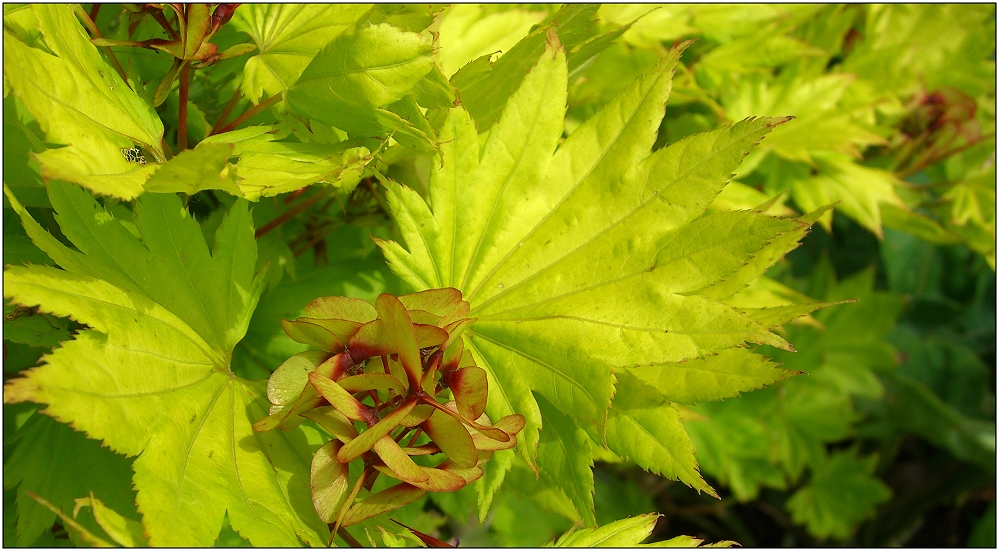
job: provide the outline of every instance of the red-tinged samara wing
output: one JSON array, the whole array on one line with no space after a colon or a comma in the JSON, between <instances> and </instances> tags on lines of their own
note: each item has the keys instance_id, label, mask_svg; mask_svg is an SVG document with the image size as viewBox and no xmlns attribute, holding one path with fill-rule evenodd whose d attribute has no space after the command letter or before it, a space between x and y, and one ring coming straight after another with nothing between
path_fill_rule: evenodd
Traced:
<instances>
[{"instance_id":1,"label":"red-tinged samara wing","mask_svg":"<svg viewBox=\"0 0 999 551\"><path fill-rule=\"evenodd\" d=\"M362 501L355 503L346 514L341 525L346 527L390 511L397 509L414 501L426 493L426 490L421 489L407 483L401 483L369 496Z\"/></svg>"},{"instance_id":2,"label":"red-tinged samara wing","mask_svg":"<svg viewBox=\"0 0 999 551\"><path fill-rule=\"evenodd\" d=\"M357 437L358 434L350 420L331 406L323 406L314 408L301 414L300 416L313 420L333 436L342 442L346 443Z\"/></svg>"},{"instance_id":3,"label":"red-tinged samara wing","mask_svg":"<svg viewBox=\"0 0 999 551\"><path fill-rule=\"evenodd\" d=\"M437 468L418 466L428 477L427 481L412 483L412 485L427 491L436 492L449 492L456 491L464 487L467 483L464 478L458 474ZM391 476L387 467L380 465L375 465L375 468L382 472Z\"/></svg>"},{"instance_id":4,"label":"red-tinged samara wing","mask_svg":"<svg viewBox=\"0 0 999 551\"><path fill-rule=\"evenodd\" d=\"M318 348L329 352L335 354L342 352L345 348L344 343L333 333L327 329L319 325L315 324L311 318L299 318L293 321L287 320L281 320L282 326L285 332L292 340Z\"/></svg>"},{"instance_id":5,"label":"red-tinged samara wing","mask_svg":"<svg viewBox=\"0 0 999 551\"><path fill-rule=\"evenodd\" d=\"M317 297L304 308L308 317L324 319L337 319L351 321L361 324L369 322L377 318L376 309L368 302L360 299L339 296Z\"/></svg>"},{"instance_id":6,"label":"red-tinged samara wing","mask_svg":"<svg viewBox=\"0 0 999 551\"><path fill-rule=\"evenodd\" d=\"M367 406L360 402L338 384L318 373L314 372L309 374L309 380L318 392L329 401L332 406L349 419L362 421L371 424L378 423L377 415Z\"/></svg>"},{"instance_id":7,"label":"red-tinged samara wing","mask_svg":"<svg viewBox=\"0 0 999 551\"><path fill-rule=\"evenodd\" d=\"M438 289L430 289L406 295L399 296L398 299L407 310L422 310L443 319L453 312L460 311L462 300L461 292L454 288L442 288Z\"/></svg>"},{"instance_id":8,"label":"red-tinged samara wing","mask_svg":"<svg viewBox=\"0 0 999 551\"><path fill-rule=\"evenodd\" d=\"M395 297L384 292L376 299L376 307L380 319L384 324L384 328L394 346L394 350L398 355L400 362L407 373L409 388L418 389L422 380L422 366L420 354L414 329L408 313L402 303Z\"/></svg>"},{"instance_id":9,"label":"red-tinged samara wing","mask_svg":"<svg viewBox=\"0 0 999 551\"><path fill-rule=\"evenodd\" d=\"M336 462L335 455L341 444L336 441L330 441L318 450L311 463L311 474L310 481L312 501L317 513L324 523L334 523L349 493L348 474L348 465Z\"/></svg>"},{"instance_id":10,"label":"red-tinged samara wing","mask_svg":"<svg viewBox=\"0 0 999 551\"><path fill-rule=\"evenodd\" d=\"M344 463L348 463L370 449L383 436L399 425L399 421L412 411L418 400L414 397L407 400L394 411L363 432L356 438L342 447L337 454L337 459ZM340 411L346 415L346 412Z\"/></svg>"},{"instance_id":11,"label":"red-tinged samara wing","mask_svg":"<svg viewBox=\"0 0 999 551\"><path fill-rule=\"evenodd\" d=\"M435 411L421 426L434 443L455 463L463 467L472 467L477 463L478 457L469 432L463 423L439 410Z\"/></svg>"},{"instance_id":12,"label":"red-tinged samara wing","mask_svg":"<svg viewBox=\"0 0 999 551\"><path fill-rule=\"evenodd\" d=\"M396 479L413 484L417 484L428 481L429 477L390 436L384 435L374 445L372 449L384 463L388 470L383 472Z\"/></svg>"},{"instance_id":13,"label":"red-tinged samara wing","mask_svg":"<svg viewBox=\"0 0 999 551\"><path fill-rule=\"evenodd\" d=\"M485 371L481 368L473 366L447 372L444 376L444 382L450 389L454 397L458 412L464 417L470 419L477 419L485 409L487 397L487 379Z\"/></svg>"},{"instance_id":14,"label":"red-tinged samara wing","mask_svg":"<svg viewBox=\"0 0 999 551\"><path fill-rule=\"evenodd\" d=\"M321 327L332 334L342 343L347 344L360 327L364 324L350 320L330 319L304 317L300 317L295 321L304 321Z\"/></svg>"}]
</instances>

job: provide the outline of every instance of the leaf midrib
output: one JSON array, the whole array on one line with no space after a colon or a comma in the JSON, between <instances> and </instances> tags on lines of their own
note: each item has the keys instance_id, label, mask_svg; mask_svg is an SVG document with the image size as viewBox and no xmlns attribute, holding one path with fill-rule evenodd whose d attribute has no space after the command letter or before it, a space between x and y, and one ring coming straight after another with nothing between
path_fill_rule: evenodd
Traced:
<instances>
[{"instance_id":1,"label":"leaf midrib","mask_svg":"<svg viewBox=\"0 0 999 551\"><path fill-rule=\"evenodd\" d=\"M350 75L360 73L375 73L404 66L410 64L418 62L422 58L426 57L426 55L419 55L417 57L386 65L378 65L367 67L360 67L355 69L343 70L326 73L326 72L305 78L300 77L294 86L296 87L315 80L328 79L335 79L343 75ZM372 76L370 80L379 84L384 88L386 87L382 82Z\"/></svg>"},{"instance_id":2,"label":"leaf midrib","mask_svg":"<svg viewBox=\"0 0 999 551\"><path fill-rule=\"evenodd\" d=\"M598 160L592 164L590 168L559 201L519 242L526 242L572 197L595 170L604 163L608 153L635 119L636 115L656 88L656 84L664 77L661 73L635 106L626 123L621 125L614 138L602 152ZM485 276L482 281L466 298L469 302L484 288L486 283L510 258L518 249L513 247ZM508 293L509 289L491 298L481 305L472 307L473 313L479 308ZM562 150L561 146L552 157L553 160Z\"/></svg>"},{"instance_id":3,"label":"leaf midrib","mask_svg":"<svg viewBox=\"0 0 999 551\"><path fill-rule=\"evenodd\" d=\"M601 287L615 284L640 275L647 273L649 269L643 268L626 274L583 287L527 304L514 306L504 310L478 316L485 320L500 319L506 319L498 316L544 304L577 294L588 292ZM732 240L726 236L726 239L698 251L671 258L668 262L654 266L657 270L686 259L695 254L700 254L724 245ZM743 238L750 237L757 233L765 233L766 228L758 230L748 230L744 233L738 234L737 238ZM672 242L679 234L673 236L658 250L654 253L653 257ZM488 302L478 306L479 311L486 306ZM565 255L562 259L568 258L572 253ZM680 293L673 293L682 296L686 296ZM748 265L749 261L743 265Z\"/></svg>"},{"instance_id":4,"label":"leaf midrib","mask_svg":"<svg viewBox=\"0 0 999 551\"><path fill-rule=\"evenodd\" d=\"M215 356L211 353L214 349L207 350L200 344L195 341L188 335L166 320L146 314L119 304L113 303L103 299L89 296L74 292L61 288L55 288L56 292L73 297L106 305L112 308L117 308L137 314L145 319L154 321L164 326L172 332L177 334L183 337L187 340L218 367ZM46 286L36 283L22 281L18 284L25 286L31 286L42 289L49 290L53 290L53 287ZM82 320L77 314L69 313L66 315L72 319L85 323L89 323L85 320ZM61 316L61 314L41 305L41 310L54 315ZM198 334L179 318L178 322L182 323L196 335ZM110 334L110 327L107 332L103 331L96 331L103 334ZM176 316L164 308L164 311Z\"/></svg>"},{"instance_id":5,"label":"leaf midrib","mask_svg":"<svg viewBox=\"0 0 999 551\"><path fill-rule=\"evenodd\" d=\"M714 150L698 162L693 164L690 169L667 184L663 186L661 190L650 194L648 198L641 202L617 221L607 226L588 240L560 257L540 270L511 285L484 302L472 308L469 315L473 315L484 307L508 294L546 272L558 266L561 261L580 249L587 246L630 218L653 201L660 198L660 194L688 177L696 170L704 165L711 159L733 147L743 139L758 130L751 129L734 139L720 149ZM480 284L479 289L517 249L515 247ZM525 242L545 221L541 221L523 241ZM585 177L566 197L566 199L575 192L585 179ZM565 200L563 200L545 219L554 214ZM648 160L651 156L644 158Z\"/></svg>"},{"instance_id":6,"label":"leaf midrib","mask_svg":"<svg viewBox=\"0 0 999 551\"><path fill-rule=\"evenodd\" d=\"M695 480L701 479L700 474L695 470L693 471L685 465L665 446L660 443L657 437L649 432L642 423L632 416L626 408L612 407L612 411L616 411L620 415L628 419L631 423L639 428L642 432L648 436L649 440L653 443L653 448L657 447L663 451L684 471ZM659 470L661 475L661 469L653 469ZM673 408L670 404L668 407Z\"/></svg>"},{"instance_id":7,"label":"leaf midrib","mask_svg":"<svg viewBox=\"0 0 999 551\"><path fill-rule=\"evenodd\" d=\"M530 138L524 140L515 160L504 178L496 195L484 228L480 235L472 256L467 263L469 267L466 271L461 286L465 290L474 271L475 263L479 257L486 235L490 233L497 208L509 183L517 173L527 149L533 142ZM535 103L534 112L530 120L529 129L531 131L538 127L541 117L540 113L545 104L542 100ZM552 79L555 78L555 71L549 71L542 90L548 90ZM499 123L493 127L493 131L498 131L500 125L503 121L501 116ZM491 131L490 139L486 142L485 147L489 147L493 136ZM468 300L477 292L478 288L469 295ZM481 161L476 172L481 170ZM525 132L526 135L530 135L534 132ZM457 233L457 225L453 229ZM543 165L542 171L546 170Z\"/></svg>"},{"instance_id":8,"label":"leaf midrib","mask_svg":"<svg viewBox=\"0 0 999 551\"><path fill-rule=\"evenodd\" d=\"M186 473L191 457L192 449L216 404L226 389L231 383L231 381L220 386L220 387L206 409L202 410L202 415L197 428L190 440L184 455L183 467L176 485L176 499L170 516L171 526L170 533L177 533L177 522L179 517L178 512L182 495L182 491L186 477Z\"/></svg>"},{"instance_id":9,"label":"leaf midrib","mask_svg":"<svg viewBox=\"0 0 999 551\"><path fill-rule=\"evenodd\" d=\"M149 392L129 394L105 394L93 391L83 390L78 387L60 387L47 384L46 389L66 391L70 393L77 394L99 398L105 400L126 400L160 396L169 394L199 385L218 372L210 368L201 378L186 384Z\"/></svg>"},{"instance_id":10,"label":"leaf midrib","mask_svg":"<svg viewBox=\"0 0 999 551\"><path fill-rule=\"evenodd\" d=\"M204 320L208 325L214 336L217 344L224 347L226 342L222 335L219 332L218 324L213 320L211 315L208 311L203 298L194 284L184 260L184 254L173 232L173 227L168 223L162 225L164 231L168 237L167 241L172 247L177 259L180 260L179 264L180 270L188 286L189 291L196 299L198 305L204 315ZM162 204L154 205L159 214L164 220L168 220ZM210 251L208 251L209 262L215 261ZM228 280L229 285L233 284L230 276Z\"/></svg>"},{"instance_id":11,"label":"leaf midrib","mask_svg":"<svg viewBox=\"0 0 999 551\"><path fill-rule=\"evenodd\" d=\"M600 403L590 392L585 386L570 377L550 364L547 363L505 343L496 340L476 332L473 330L474 324L465 330L472 336L478 337L508 351L513 352L530 361L542 367L548 368L548 371L558 376L583 392L597 408L596 409L600 410Z\"/></svg>"}]
</instances>

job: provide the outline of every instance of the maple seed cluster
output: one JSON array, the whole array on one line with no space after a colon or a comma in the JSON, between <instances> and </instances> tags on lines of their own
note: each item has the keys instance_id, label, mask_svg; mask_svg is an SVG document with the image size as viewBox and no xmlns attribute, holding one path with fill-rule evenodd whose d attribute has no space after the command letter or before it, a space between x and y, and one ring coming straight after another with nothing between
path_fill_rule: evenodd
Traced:
<instances>
[{"instance_id":1,"label":"maple seed cluster","mask_svg":"<svg viewBox=\"0 0 999 551\"><path fill-rule=\"evenodd\" d=\"M455 491L482 476L481 466L497 450L512 448L525 421L522 415L510 415L493 424L484 413L487 397L487 376L464 347L461 334L474 320L466 317L470 307L456 288L429 290L403 296L379 295L374 306L363 300L344 297L319 297L306 307L307 317L282 321L286 333L294 340L318 348L292 357L274 372L268 382L268 397L272 405L269 415L253 425L256 430L289 429L308 417L328 432L333 438L318 450L311 464L312 501L320 518L335 530L405 505L429 491ZM356 502L362 488L370 491L379 472L401 482ZM365 467L359 477L350 483L348 464L359 459ZM441 454L446 458L434 467L417 464L411 457L426 456L430 460Z\"/></svg>"}]
</instances>

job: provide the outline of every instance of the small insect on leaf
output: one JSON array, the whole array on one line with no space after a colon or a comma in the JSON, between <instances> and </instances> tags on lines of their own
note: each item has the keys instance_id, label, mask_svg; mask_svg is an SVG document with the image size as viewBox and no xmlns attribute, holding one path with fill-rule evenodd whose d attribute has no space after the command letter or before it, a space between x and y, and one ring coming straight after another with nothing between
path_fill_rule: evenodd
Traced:
<instances>
[{"instance_id":1,"label":"small insect on leaf","mask_svg":"<svg viewBox=\"0 0 999 551\"><path fill-rule=\"evenodd\" d=\"M130 148L123 148L120 150L126 160L126 161L139 164L140 165L145 165L147 161L145 157L141 154L141 150L137 147L134 146Z\"/></svg>"}]
</instances>

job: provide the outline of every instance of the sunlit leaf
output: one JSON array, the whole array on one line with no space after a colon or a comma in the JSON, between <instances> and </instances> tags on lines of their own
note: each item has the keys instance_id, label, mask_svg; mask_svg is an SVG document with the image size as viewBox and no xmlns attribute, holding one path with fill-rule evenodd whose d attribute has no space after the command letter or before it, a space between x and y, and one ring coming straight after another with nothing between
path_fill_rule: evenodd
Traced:
<instances>
[{"instance_id":1,"label":"sunlit leaf","mask_svg":"<svg viewBox=\"0 0 999 551\"><path fill-rule=\"evenodd\" d=\"M259 53L248 59L243 70L242 88L245 95L256 104L264 94L269 96L289 89L303 72L311 60L322 47L351 27L369 10L370 6L362 4L318 5L298 4L248 4L236 10L231 22L234 26L250 35L259 49Z\"/></svg>"},{"instance_id":2,"label":"sunlit leaf","mask_svg":"<svg viewBox=\"0 0 999 551\"><path fill-rule=\"evenodd\" d=\"M106 62L90 40L75 14L73 5L52 5L38 4L30 8L45 44L29 46L5 30L4 41L4 72L5 80L37 120L49 143L66 146L48 149L36 155L44 176L76 182L98 193L130 199L142 193L145 180L156 168L155 161L165 160L161 145L163 125L153 109L129 88L113 67ZM128 161L121 151L136 146L148 152L150 164L142 165Z\"/></svg>"},{"instance_id":3,"label":"sunlit leaf","mask_svg":"<svg viewBox=\"0 0 999 551\"><path fill-rule=\"evenodd\" d=\"M82 252L70 250L41 229L23 210L19 213L32 239L64 268L16 267L5 270L4 295L16 302L75 319L90 326L49 356L46 363L5 384L4 400L8 403L31 401L49 404L45 412L128 456L138 456L133 465L137 500L152 545L212 545L227 512L233 526L251 541L263 545L297 545L300 540L322 543L326 528L317 519L300 517L310 457L319 435L307 430L293 436L254 433L250 423L268 413L263 385L233 377L228 364L233 345L243 336L259 291L260 278L254 276L255 243L246 203L235 204L217 231L212 255L199 230L175 196L145 195L137 202L135 223L142 239L135 237L85 193L67 183L49 188L64 233ZM198 499L210 487L215 499ZM303 493L285 492L289 484Z\"/></svg>"},{"instance_id":4,"label":"sunlit leaf","mask_svg":"<svg viewBox=\"0 0 999 551\"><path fill-rule=\"evenodd\" d=\"M232 148L231 156L238 158L228 169L243 197L252 201L296 190L314 183L321 182L335 187L345 194L350 192L360 180L362 171L370 160L369 151L363 147L353 147L343 143L336 146L275 141L276 136L268 132L267 127L251 127L246 129L213 135L202 141L199 147L205 147L209 144L223 145L230 144Z\"/></svg>"},{"instance_id":5,"label":"sunlit leaf","mask_svg":"<svg viewBox=\"0 0 999 551\"><path fill-rule=\"evenodd\" d=\"M648 514L619 520L598 528L586 528L570 532L562 536L550 546L557 547L634 547L641 543L650 535L656 524L659 514Z\"/></svg>"},{"instance_id":6,"label":"sunlit leaf","mask_svg":"<svg viewBox=\"0 0 999 551\"><path fill-rule=\"evenodd\" d=\"M613 392L612 370L692 361L750 342L788 348L787 343L750 318L699 293L739 272L760 250L787 233L799 236L806 223L746 212L700 217L747 152L782 119L747 120L714 132L694 136L650 154L679 50L675 50L561 143L567 67L558 38L549 31L546 48L480 146L471 118L462 108L451 110L440 133L444 164L430 173L430 205L412 189L390 184L388 197L409 251L392 242L380 242L391 267L415 289L455 286L472 306L468 316L477 319L463 334L464 344L487 374L489 398L486 410L494 420L518 411L527 421L517 443L523 457L554 477L587 521L592 523L588 459L560 453L554 439L545 454L535 452L542 415L533 396L543 396L566 421L561 439L584 433L602 439ZM661 472L700 486L690 443L676 448L685 470L673 463ZM764 253L754 269L763 270L780 256ZM675 418L672 427L680 441L687 439Z\"/></svg>"},{"instance_id":7,"label":"sunlit leaf","mask_svg":"<svg viewBox=\"0 0 999 551\"><path fill-rule=\"evenodd\" d=\"M124 547L136 547L145 546L144 536L144 528L140 522L123 516L116 511L108 507L91 492L88 497L76 499L76 505L73 512L76 517L81 507L90 507L96 523L117 543Z\"/></svg>"},{"instance_id":8,"label":"sunlit leaf","mask_svg":"<svg viewBox=\"0 0 999 551\"><path fill-rule=\"evenodd\" d=\"M430 139L397 115L383 108L401 99L430 71L433 65L431 44L428 38L420 34L403 31L385 23L377 25L364 26L340 35L320 51L305 69L288 93L289 106L298 113L339 128L350 134L366 136L384 136L394 130L426 140Z\"/></svg>"}]
</instances>

